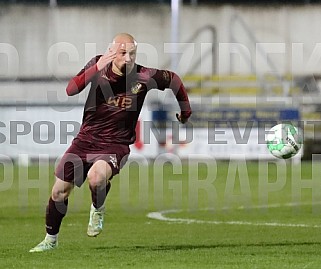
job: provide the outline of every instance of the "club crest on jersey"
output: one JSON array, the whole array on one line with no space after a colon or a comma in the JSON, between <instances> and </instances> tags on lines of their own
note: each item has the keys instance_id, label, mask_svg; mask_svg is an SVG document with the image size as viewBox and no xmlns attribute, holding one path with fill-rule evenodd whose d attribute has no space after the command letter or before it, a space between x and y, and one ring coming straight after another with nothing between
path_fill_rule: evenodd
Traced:
<instances>
[{"instance_id":1,"label":"club crest on jersey","mask_svg":"<svg viewBox=\"0 0 321 269\"><path fill-rule=\"evenodd\" d=\"M170 73L168 71L164 70L163 73L163 78L166 82L170 82Z\"/></svg>"},{"instance_id":2,"label":"club crest on jersey","mask_svg":"<svg viewBox=\"0 0 321 269\"><path fill-rule=\"evenodd\" d=\"M136 93L140 92L141 88L142 88L142 84L140 83L136 83L136 84L132 86L131 91L133 94L138 94Z\"/></svg>"}]
</instances>

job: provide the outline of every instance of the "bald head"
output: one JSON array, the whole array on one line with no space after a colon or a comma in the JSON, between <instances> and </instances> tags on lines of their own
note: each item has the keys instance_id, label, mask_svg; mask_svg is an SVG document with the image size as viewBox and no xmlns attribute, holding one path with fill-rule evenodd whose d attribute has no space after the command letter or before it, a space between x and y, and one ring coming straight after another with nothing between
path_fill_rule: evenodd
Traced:
<instances>
[{"instance_id":1,"label":"bald head","mask_svg":"<svg viewBox=\"0 0 321 269\"><path fill-rule=\"evenodd\" d=\"M136 58L136 55L137 43L133 36L127 33L121 33L117 35L113 38L113 42L112 46L114 51L116 52L116 56L113 62L113 70L118 74L123 75L123 74L131 72L134 66Z\"/></svg>"},{"instance_id":2,"label":"bald head","mask_svg":"<svg viewBox=\"0 0 321 269\"><path fill-rule=\"evenodd\" d=\"M113 44L133 44L136 48L137 44L137 43L134 37L131 35L127 33L120 33L116 35L113 39Z\"/></svg>"}]
</instances>

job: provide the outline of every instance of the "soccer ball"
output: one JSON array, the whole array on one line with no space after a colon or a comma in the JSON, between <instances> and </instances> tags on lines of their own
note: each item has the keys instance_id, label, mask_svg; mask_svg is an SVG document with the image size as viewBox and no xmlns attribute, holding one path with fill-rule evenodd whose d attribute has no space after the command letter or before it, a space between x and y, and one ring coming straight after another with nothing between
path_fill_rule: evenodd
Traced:
<instances>
[{"instance_id":1,"label":"soccer ball","mask_svg":"<svg viewBox=\"0 0 321 269\"><path fill-rule=\"evenodd\" d=\"M267 147L271 154L276 157L282 159L287 159L292 157L296 155L300 151L302 144L302 137L299 129L290 124L278 124L270 129L266 139Z\"/></svg>"}]
</instances>

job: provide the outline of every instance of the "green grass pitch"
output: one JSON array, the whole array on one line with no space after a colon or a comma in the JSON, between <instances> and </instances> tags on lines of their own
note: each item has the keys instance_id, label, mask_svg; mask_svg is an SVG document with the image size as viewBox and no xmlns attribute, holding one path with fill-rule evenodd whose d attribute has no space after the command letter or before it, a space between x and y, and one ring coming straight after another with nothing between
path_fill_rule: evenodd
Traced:
<instances>
[{"instance_id":1,"label":"green grass pitch","mask_svg":"<svg viewBox=\"0 0 321 269\"><path fill-rule=\"evenodd\" d=\"M44 238L44 212L53 181L53 166L31 166L27 168L15 166L0 166L0 268L189 268L272 268L321 268L321 182L320 163L262 162L233 161L227 162L207 162L193 162L184 164L156 163L150 162L149 166L140 165L133 162L126 165L121 173L113 179L112 188L107 200L104 232L96 238L87 238L86 231L89 216L90 196L87 182L80 188L76 188L70 198L68 213L63 222L59 237L59 249L45 253L28 253L29 250ZM154 218L146 217L151 211Z\"/></svg>"}]
</instances>

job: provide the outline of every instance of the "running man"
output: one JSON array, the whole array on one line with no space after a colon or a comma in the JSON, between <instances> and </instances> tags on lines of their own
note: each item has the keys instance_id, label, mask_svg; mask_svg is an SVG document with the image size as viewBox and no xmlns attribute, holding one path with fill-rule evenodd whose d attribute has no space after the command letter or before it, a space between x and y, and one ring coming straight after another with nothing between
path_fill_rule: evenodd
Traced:
<instances>
[{"instance_id":1,"label":"running man","mask_svg":"<svg viewBox=\"0 0 321 269\"><path fill-rule=\"evenodd\" d=\"M181 111L176 118L182 123L186 123L191 114L190 103L184 86L181 80L174 72L149 68L136 64L136 57L137 43L133 36L126 33L122 33L115 36L111 46L104 55L97 56L90 60L84 68L73 78L69 82L65 92L70 96L80 93L91 82L91 87L84 107L83 120L79 133L63 156L55 171L56 180L52 188L52 192L46 210L46 235L44 240L29 251L32 252L41 252L55 249L58 245L58 234L63 219L67 212L68 198L75 185L80 187L87 177L92 200L87 235L94 237L102 232L106 198L111 186L111 179L118 173L125 163L130 152L129 145L135 142L135 127L148 90L156 88L162 90L169 88L173 91L179 104Z\"/></svg>"}]
</instances>

